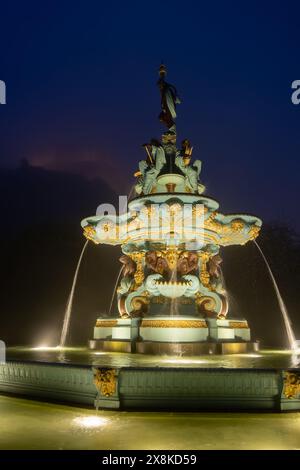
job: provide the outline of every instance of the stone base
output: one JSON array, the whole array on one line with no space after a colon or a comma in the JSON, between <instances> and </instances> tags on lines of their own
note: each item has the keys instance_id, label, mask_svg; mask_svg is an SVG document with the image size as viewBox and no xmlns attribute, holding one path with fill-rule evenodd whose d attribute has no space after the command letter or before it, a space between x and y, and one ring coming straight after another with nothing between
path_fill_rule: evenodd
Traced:
<instances>
[{"instance_id":1,"label":"stone base","mask_svg":"<svg viewBox=\"0 0 300 470\"><path fill-rule=\"evenodd\" d=\"M215 354L238 354L255 352L259 350L259 345L255 342L196 342L190 343L186 342L182 343L174 342L163 342L141 341L132 342L128 341L94 340L90 340L89 345L90 349L108 352L119 352L134 353L154 355L170 355L191 356Z\"/></svg>"},{"instance_id":2,"label":"stone base","mask_svg":"<svg viewBox=\"0 0 300 470\"><path fill-rule=\"evenodd\" d=\"M248 353L258 351L258 343L250 342L236 343L238 342L213 342L183 343L149 342L136 342L136 352L142 354L165 355L195 356L199 355L218 354L229 354Z\"/></svg>"},{"instance_id":3,"label":"stone base","mask_svg":"<svg viewBox=\"0 0 300 470\"><path fill-rule=\"evenodd\" d=\"M135 343L134 341L123 340L110 340L92 339L91 341L90 339L88 344L90 349L95 350L107 352L115 352L132 353L136 352Z\"/></svg>"},{"instance_id":4,"label":"stone base","mask_svg":"<svg viewBox=\"0 0 300 470\"><path fill-rule=\"evenodd\" d=\"M208 319L192 316L151 316L143 318L123 319L119 318L103 319L98 319L94 330L94 339L89 341L89 348L103 351L147 354L188 355L224 354L247 353L258 350L258 344L250 341L250 330L246 320L240 319Z\"/></svg>"}]
</instances>

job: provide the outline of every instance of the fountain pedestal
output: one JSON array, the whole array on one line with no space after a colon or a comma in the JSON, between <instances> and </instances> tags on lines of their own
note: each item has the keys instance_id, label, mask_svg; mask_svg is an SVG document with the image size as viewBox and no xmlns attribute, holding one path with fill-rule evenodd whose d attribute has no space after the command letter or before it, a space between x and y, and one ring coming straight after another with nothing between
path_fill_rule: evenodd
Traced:
<instances>
[{"instance_id":1,"label":"fountain pedestal","mask_svg":"<svg viewBox=\"0 0 300 470\"><path fill-rule=\"evenodd\" d=\"M178 354L186 356L204 354L225 354L250 352L258 350L258 343L250 341L250 330L246 320L225 320L207 319L196 317L188 317L152 316L143 318L123 319L118 318L110 319L98 319L94 331L94 338L89 343L90 348L104 351L123 352L135 352L143 354L166 354L171 355Z\"/></svg>"}]
</instances>

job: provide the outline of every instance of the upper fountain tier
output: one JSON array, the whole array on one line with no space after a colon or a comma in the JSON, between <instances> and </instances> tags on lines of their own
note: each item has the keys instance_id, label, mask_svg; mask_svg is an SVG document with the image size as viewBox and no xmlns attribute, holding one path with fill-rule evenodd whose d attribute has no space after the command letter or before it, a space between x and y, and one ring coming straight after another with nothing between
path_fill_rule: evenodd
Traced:
<instances>
[{"instance_id":1,"label":"upper fountain tier","mask_svg":"<svg viewBox=\"0 0 300 470\"><path fill-rule=\"evenodd\" d=\"M176 106L180 101L177 94L176 88L165 81L166 69L162 64L159 70L160 77L158 83L161 95L161 112L158 119L166 125L167 130L162 136L161 142L153 138L149 144L144 144L146 159L139 162L139 169L135 174L137 180L135 186L137 197L130 202L128 212L119 216L98 211L96 215L83 220L82 225L86 237L96 243L119 244L123 245L123 251L132 250L147 250L151 244L158 242L171 245L194 241L194 249L200 249L205 245L223 246L236 244L241 245L254 238L258 235L262 223L258 218L247 215L223 215L217 212L219 205L215 200L203 196L205 189L199 178L202 164L200 160L191 161L193 147L187 139L183 140L180 150L176 145Z\"/></svg>"},{"instance_id":2,"label":"upper fountain tier","mask_svg":"<svg viewBox=\"0 0 300 470\"><path fill-rule=\"evenodd\" d=\"M242 214L224 215L217 211L219 204L213 199L194 194L162 193L138 197L129 202L129 209L127 213L119 215L101 213L85 219L81 222L86 237L97 244L123 245L123 250L149 250L152 243L160 243L170 245L192 242L194 244L192 250L199 249L207 245L221 246L236 245L242 245L258 236L262 223L257 217Z\"/></svg>"}]
</instances>

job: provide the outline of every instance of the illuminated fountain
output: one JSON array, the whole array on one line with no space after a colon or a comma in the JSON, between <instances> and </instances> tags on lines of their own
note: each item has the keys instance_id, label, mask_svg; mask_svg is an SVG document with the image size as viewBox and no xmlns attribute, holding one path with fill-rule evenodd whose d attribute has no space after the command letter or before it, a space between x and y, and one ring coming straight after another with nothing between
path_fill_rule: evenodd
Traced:
<instances>
[{"instance_id":1,"label":"illuminated fountain","mask_svg":"<svg viewBox=\"0 0 300 470\"><path fill-rule=\"evenodd\" d=\"M70 323L73 299L79 270L88 242L83 247L77 265L65 313L60 345L57 349L42 347L7 351L8 362L0 365L0 392L18 394L33 398L93 405L97 408L126 409L256 410L300 410L300 387L299 356L297 351L257 351L257 344L251 341L250 330L246 318L232 318L221 269L220 248L232 245L243 245L258 236L261 226L260 219L247 215L224 215L219 212L219 203L205 195L205 187L200 181L201 161L192 159L192 147L186 138L178 149L176 145L177 138L175 122L178 99L175 88L165 81L166 69L161 65L159 82L162 110L159 119L168 126L160 141L154 140L144 146L147 158L139 163L135 188L136 195L119 215L107 204L98 207L96 215L81 221L86 238L97 244L120 245L122 250L121 262L122 266L114 289L117 293L119 314L114 313L112 301L109 311L97 319L90 348L64 348ZM291 349L297 347L286 308L265 257L281 309ZM95 428L106 425L106 420L95 415L85 418L77 417L73 424L85 428Z\"/></svg>"},{"instance_id":2,"label":"illuminated fountain","mask_svg":"<svg viewBox=\"0 0 300 470\"><path fill-rule=\"evenodd\" d=\"M175 87L165 82L166 68L162 65L159 71L159 86L161 94L161 108L160 119L167 127L160 142L154 139L145 145L146 159L139 162L139 170L134 174L137 179L135 187L136 197L129 202L127 212L120 215L107 210L107 205L99 206L96 215L82 220L85 237L97 244L120 245L123 253L120 260L123 264L122 277L117 289L119 315L97 318L93 339L89 347L107 351L119 351L161 354L241 353L257 349L257 344L251 342L249 326L245 318L230 318L230 307L222 280L220 248L232 245L243 245L258 236L262 222L256 217L242 214L224 215L219 212L219 202L204 195L205 187L199 179L202 163L198 160L192 161L192 147L187 139L183 140L180 150L176 145L177 137L175 122L176 105L179 101Z\"/></svg>"}]
</instances>

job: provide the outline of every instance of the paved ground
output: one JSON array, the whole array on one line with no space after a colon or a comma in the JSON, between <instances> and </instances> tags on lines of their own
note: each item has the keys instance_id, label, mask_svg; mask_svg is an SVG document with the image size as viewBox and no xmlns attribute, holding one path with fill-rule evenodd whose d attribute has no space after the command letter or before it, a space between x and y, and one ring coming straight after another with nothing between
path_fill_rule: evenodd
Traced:
<instances>
[{"instance_id":1,"label":"paved ground","mask_svg":"<svg viewBox=\"0 0 300 470\"><path fill-rule=\"evenodd\" d=\"M0 396L0 449L132 449L235 449L300 449L300 413L286 413L282 414L266 413L207 413L135 412L101 411L97 414L94 410L40 402L17 398Z\"/></svg>"}]
</instances>

